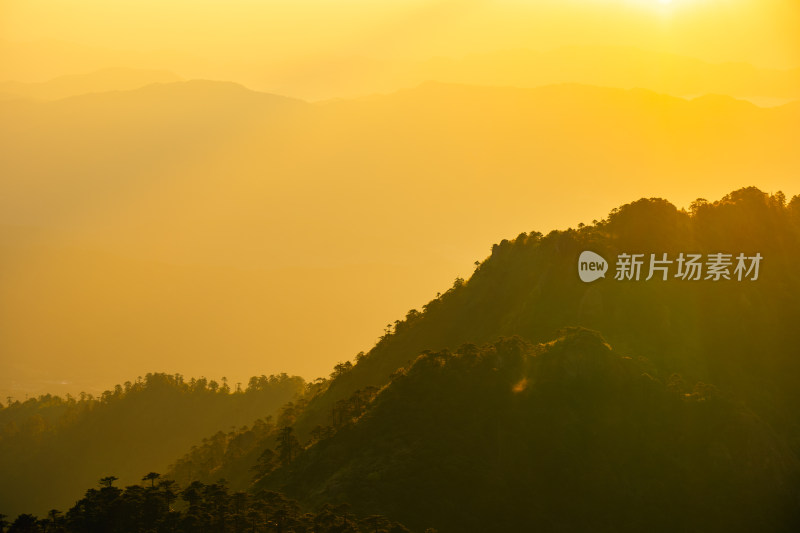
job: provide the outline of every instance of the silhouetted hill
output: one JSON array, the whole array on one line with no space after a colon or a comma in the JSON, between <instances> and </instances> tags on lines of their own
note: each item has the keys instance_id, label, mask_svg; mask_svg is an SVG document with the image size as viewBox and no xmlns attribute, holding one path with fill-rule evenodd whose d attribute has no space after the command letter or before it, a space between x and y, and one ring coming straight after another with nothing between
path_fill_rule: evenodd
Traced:
<instances>
[{"instance_id":1,"label":"silhouetted hill","mask_svg":"<svg viewBox=\"0 0 800 533\"><path fill-rule=\"evenodd\" d=\"M534 231L497 244L468 280L458 279L448 291L394 324L370 352L335 367L330 380L318 380L273 419L255 420L269 411L263 404L234 411L254 424L209 436L173 463L167 475L184 487L198 481L210 487L216 476L230 476L234 489L248 490L252 499L264 490L280 490L309 510L348 502L359 515L385 515L419 529L432 526L445 533L468 531L739 531L790 532L800 523L800 437L797 351L800 283L800 195L788 202L781 192L770 195L752 187L738 190L713 203L699 198L686 212L659 198L643 199L622 206L589 226L543 235ZM199 399L236 403L261 390L271 391L273 380L252 380L247 392L231 395L205 382L188 384L167 375L149 375L146 381L105 393L100 401L70 402L44 397L0 410L0 416L13 419L4 427L2 456L12 461L3 470L52 472L52 488L64 480L119 473L120 450L156 464L177 432L174 420L199 421L181 410L209 412ZM588 249L614 262L619 254L741 253L763 256L758 279L728 280L615 280L613 266L604 279L588 284L578 280L578 255ZM51 507L57 494L38 491L43 506ZM285 378L274 382L297 391L302 382ZM232 412L219 407L220 421L232 422ZM4 500L25 494L18 483ZM142 413L155 413L145 424ZM85 502L99 495L89 490Z\"/></svg>"},{"instance_id":2,"label":"silhouetted hill","mask_svg":"<svg viewBox=\"0 0 800 533\"><path fill-rule=\"evenodd\" d=\"M204 378L185 381L181 375L149 374L143 378L120 385L96 398L82 394L80 398L45 395L23 401L16 401L0 409L0 468L6 481L0 485L0 512L9 515L26 512L41 514L52 508L65 508L75 502L86 488L95 485L99 478L110 475L118 476L124 484L138 482L148 471L164 472L171 461L205 436L220 430L252 423L257 419L275 413L279 407L304 392L304 380L287 375L253 378L247 388L233 394L229 385Z\"/></svg>"},{"instance_id":3,"label":"silhouetted hill","mask_svg":"<svg viewBox=\"0 0 800 533\"><path fill-rule=\"evenodd\" d=\"M319 383L311 398L283 409L281 432L259 435L250 430L221 436L182 458L173 469L185 482L213 471L242 472L249 466L255 489L277 488L308 506L348 501L360 512L391 515L413 527L435 527L442 531L506 531L524 529L551 531L793 531L800 518L800 438L797 352L800 282L795 266L800 259L800 195L787 202L784 196L745 187L714 202L698 199L686 212L659 198L643 199L622 206L592 225L543 235L534 231L498 243L468 281L457 279L452 288L393 325L370 352L336 366L329 381ZM678 280L614 280L613 260L620 253L712 254L720 252L763 256L758 280ZM583 250L595 251L613 262L606 278L587 285L578 279L578 257ZM244 454L224 445L250 439ZM239 473L240 487L251 486Z\"/></svg>"},{"instance_id":4,"label":"silhouetted hill","mask_svg":"<svg viewBox=\"0 0 800 533\"><path fill-rule=\"evenodd\" d=\"M423 307L422 313L413 311L347 373L333 382L327 394L312 401L308 410L309 422L297 425L305 433L326 416L334 402L367 385L381 386L397 368L404 366L423 350L453 348L467 342L482 344L501 336L519 335L541 343L564 326L584 326L600 331L623 354L647 356L664 371L682 373L693 380L709 381L744 396L781 420L781 426L792 432L795 446L800 443L797 422L792 409L800 404L793 384L800 371L795 347L800 341L795 325L800 318L800 283L795 266L800 260L800 201L797 197L787 206L782 195L770 196L754 188L738 190L716 202L696 201L691 212L680 211L662 199L643 199L614 210L606 220L575 230L525 234L493 246L492 253L466 282L458 280L452 288ZM720 250L751 254L760 253L766 258L758 282L693 283L677 280L632 283L607 279L591 284L582 284L577 275L577 257L584 250L592 250L610 259L621 253L671 253L713 253Z\"/></svg>"},{"instance_id":5,"label":"silhouetted hill","mask_svg":"<svg viewBox=\"0 0 800 533\"><path fill-rule=\"evenodd\" d=\"M620 356L596 333L577 328L546 344L534 345L515 337L481 347L466 345L455 351L424 352L405 370L396 374L361 416L306 450L299 458L258 485L278 487L314 506L348 500L359 513L387 513L416 528L431 525L442 532L497 531L789 531L791 513L798 509L794 491L800 479L800 464L767 424L710 385L699 383L688 388L677 376L659 375L650 362Z\"/></svg>"}]
</instances>

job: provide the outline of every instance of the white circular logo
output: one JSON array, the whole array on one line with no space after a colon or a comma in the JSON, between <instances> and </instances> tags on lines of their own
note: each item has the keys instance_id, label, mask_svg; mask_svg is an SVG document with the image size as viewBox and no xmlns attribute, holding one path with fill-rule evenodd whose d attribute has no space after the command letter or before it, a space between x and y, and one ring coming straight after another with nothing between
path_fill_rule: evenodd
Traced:
<instances>
[{"instance_id":1,"label":"white circular logo","mask_svg":"<svg viewBox=\"0 0 800 533\"><path fill-rule=\"evenodd\" d=\"M578 265L578 270L580 278L583 282L592 282L600 278L604 278L608 268L608 263L603 257L591 251L585 251L580 254Z\"/></svg>"}]
</instances>

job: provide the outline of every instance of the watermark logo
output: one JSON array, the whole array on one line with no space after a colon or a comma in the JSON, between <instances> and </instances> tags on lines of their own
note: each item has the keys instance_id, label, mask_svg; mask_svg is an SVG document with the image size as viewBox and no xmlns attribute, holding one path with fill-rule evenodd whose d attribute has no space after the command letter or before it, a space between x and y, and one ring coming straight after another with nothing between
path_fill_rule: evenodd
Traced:
<instances>
[{"instance_id":1,"label":"watermark logo","mask_svg":"<svg viewBox=\"0 0 800 533\"><path fill-rule=\"evenodd\" d=\"M745 280L756 281L759 277L760 267L763 257L760 253L750 256L741 253L737 255L722 253L703 254L681 253L673 257L666 253L660 254L640 254L620 253L616 259L614 279L620 281L648 281L654 278L664 281L671 279L690 281L708 280L713 281L730 280L741 281ZM609 267L605 259L594 252L584 250L579 257L578 268L580 279L588 283L604 277Z\"/></svg>"},{"instance_id":2,"label":"watermark logo","mask_svg":"<svg viewBox=\"0 0 800 533\"><path fill-rule=\"evenodd\" d=\"M580 254L578 265L579 275L581 280L588 283L604 277L609 267L608 262L601 256L591 251L585 251Z\"/></svg>"}]
</instances>

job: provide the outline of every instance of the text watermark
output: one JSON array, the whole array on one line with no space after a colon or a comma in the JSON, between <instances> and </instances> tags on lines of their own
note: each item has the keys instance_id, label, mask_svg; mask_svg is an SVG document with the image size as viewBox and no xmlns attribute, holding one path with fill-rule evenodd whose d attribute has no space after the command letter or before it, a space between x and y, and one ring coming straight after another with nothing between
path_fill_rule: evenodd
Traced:
<instances>
[{"instance_id":1,"label":"text watermark","mask_svg":"<svg viewBox=\"0 0 800 533\"><path fill-rule=\"evenodd\" d=\"M681 252L676 257L668 254L620 253L616 258L614 279L634 281L657 279L661 280L676 279L688 281L706 280L711 281L731 280L738 281L756 281L759 276L760 267L763 257L759 252L754 255L722 253L698 254ZM583 251L580 256L578 262L579 279L588 283L604 277L609 268L608 262L599 254L589 251Z\"/></svg>"}]
</instances>

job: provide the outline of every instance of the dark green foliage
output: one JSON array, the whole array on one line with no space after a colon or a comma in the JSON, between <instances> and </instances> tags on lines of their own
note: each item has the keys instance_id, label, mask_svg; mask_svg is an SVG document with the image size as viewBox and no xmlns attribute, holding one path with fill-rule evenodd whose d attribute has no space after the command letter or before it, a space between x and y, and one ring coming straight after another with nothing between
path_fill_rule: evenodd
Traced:
<instances>
[{"instance_id":1,"label":"dark green foliage","mask_svg":"<svg viewBox=\"0 0 800 533\"><path fill-rule=\"evenodd\" d=\"M165 470L172 461L200 439L221 429L240 425L277 411L280 406L303 392L305 385L302 379L285 375L253 378L245 392L233 393L224 385L204 379L185 381L180 375L148 374L145 378L119 386L96 399L86 394L80 399L47 396L13 403L0 411L0 471L5 479L15 479L14 483L0 483L0 509L9 514L28 511L43 513L55 505L64 506L78 497L84 487L107 472L117 472L123 484L138 482L148 469Z\"/></svg>"},{"instance_id":2,"label":"dark green foliage","mask_svg":"<svg viewBox=\"0 0 800 533\"><path fill-rule=\"evenodd\" d=\"M250 427L246 426L226 433L219 431L210 437L204 438L200 444L192 447L190 451L176 461L169 469L168 476L184 486L194 481L209 483L221 477L227 479L235 486L247 486L252 478L262 476L274 467L273 461L276 429L272 421L272 417L255 421Z\"/></svg>"},{"instance_id":3,"label":"dark green foliage","mask_svg":"<svg viewBox=\"0 0 800 533\"><path fill-rule=\"evenodd\" d=\"M469 280L457 279L448 291L391 325L373 349L335 367L331 377L308 386L304 396L285 405L276 418L212 435L175 463L167 479L177 479L183 490L148 476L149 486L119 490L110 482L90 492L65 518L97 517L94 508L104 508L107 532L123 523L151 531L258 530L269 522L270 531L406 531L382 517L391 516L421 531L432 526L442 533L524 531L671 532L791 532L800 530L800 328L800 200L747 187L714 202L698 199L687 213L660 199L643 199L614 210L607 219L565 231L523 233L496 245ZM761 253L764 259L758 282L615 281L611 278L586 285L576 276L577 257L586 249L612 259L619 253ZM6 435L35 434L30 428L49 427L55 418L46 409L40 418L6 425ZM164 522L155 522L145 511L148 491L164 491ZM235 493L213 479L228 478ZM298 505L320 510L315 514L302 514ZM297 499L293 504L273 490ZM140 503L124 507L128 497Z\"/></svg>"},{"instance_id":4,"label":"dark green foliage","mask_svg":"<svg viewBox=\"0 0 800 533\"><path fill-rule=\"evenodd\" d=\"M292 425L303 412L307 403L304 397L285 405L278 418L280 429L272 423L272 417L257 420L250 428L246 426L226 433L221 431L208 438L204 438L200 446L193 446L189 452L175 462L170 468L168 476L182 484L188 484L195 480L210 484L215 478L224 477L237 487L247 488L252 480L259 480L279 466L287 466L305 447L296 436ZM363 414L378 392L377 387L367 387L363 390L357 390L347 399L337 401L330 414L328 426L317 425L310 433L308 445L332 436L337 430L350 424ZM308 396L313 397L324 391L328 383L324 381L319 381L308 388Z\"/></svg>"},{"instance_id":5,"label":"dark green foliage","mask_svg":"<svg viewBox=\"0 0 800 533\"><path fill-rule=\"evenodd\" d=\"M280 431L278 437L278 442L277 446L278 458L282 466L288 466L302 449L299 442L293 433L293 430L291 426L285 426Z\"/></svg>"},{"instance_id":6,"label":"dark green foliage","mask_svg":"<svg viewBox=\"0 0 800 533\"><path fill-rule=\"evenodd\" d=\"M249 493L240 491L231 493L224 479L208 485L196 481L180 492L182 505L177 505L174 483L168 481L148 486L134 485L121 489L108 484L108 478L104 478L99 489L91 489L64 515L56 510L50 511L44 520L29 514L19 515L8 531L19 533L219 533L313 532L318 533L396 533L409 532L405 527L382 516L358 517L349 512L349 506L341 505L334 507L325 504L315 513L304 513L297 503L276 492L264 491ZM148 473L148 480L156 479Z\"/></svg>"},{"instance_id":7,"label":"dark green foliage","mask_svg":"<svg viewBox=\"0 0 800 533\"><path fill-rule=\"evenodd\" d=\"M574 328L550 343L535 346L519 338L504 339L481 348L468 344L456 351L426 352L377 396L363 416L331 437L311 446L288 467L279 469L259 483L260 487L278 487L312 505L350 501L357 512L388 514L418 529L432 524L441 532L519 531L787 531L798 506L795 490L800 486L800 464L782 440L756 414L708 384L698 383L687 393L675 386L681 377L657 372L648 361L619 356L596 332Z\"/></svg>"},{"instance_id":8,"label":"dark green foliage","mask_svg":"<svg viewBox=\"0 0 800 533\"><path fill-rule=\"evenodd\" d=\"M493 246L491 256L482 262L468 282L457 281L451 289L425 305L422 313L413 311L350 369L332 382L328 390L311 401L295 428L302 441L316 425L326 426L335 403L368 386L383 386L397 369L407 365L422 351L457 347L465 343L488 343L500 336L518 335L536 342L549 340L564 326L581 326L600 331L622 354L646 356L663 371L677 372L693 380L713 383L739 396L764 416L790 431L795 452L800 452L800 426L794 413L800 411L800 395L796 384L800 371L800 329L800 220L797 197L787 205L781 193L770 196L754 188L737 190L716 202L696 201L689 214L660 199L643 199L614 210L607 219L577 230L555 231L545 236L535 232ZM581 283L576 273L577 258L582 250L592 250L612 260L618 253L741 252L765 256L758 282L722 283L681 281L619 282L609 279L590 284Z\"/></svg>"},{"instance_id":9,"label":"dark green foliage","mask_svg":"<svg viewBox=\"0 0 800 533\"><path fill-rule=\"evenodd\" d=\"M296 420L295 433L314 443L287 468L277 469L259 483L284 487L305 502L349 500L365 513L384 512L415 526L432 524L442 531L498 530L537 527L543 531L602 530L793 531L799 525L800 389L800 269L800 201L746 187L711 203L700 198L687 213L660 199L643 199L613 211L608 218L577 230L524 234L496 245L468 281L456 280L453 287L388 330L379 343L312 400ZM564 365L540 366L522 395L511 395L487 387L495 371L458 371L476 348L462 347L454 360L445 350L517 335L538 343L572 336L566 326L580 326L602 332L624 369L635 362L635 376L587 364L600 375L579 373L569 379ZM694 283L682 281L620 282L609 279L586 285L576 275L577 256L590 249L612 260L618 253L760 253L765 257L758 282ZM357 391L389 384L372 409L339 425L330 416ZM558 361L571 352L557 350L541 361Z\"/></svg>"},{"instance_id":10,"label":"dark green foliage","mask_svg":"<svg viewBox=\"0 0 800 533\"><path fill-rule=\"evenodd\" d=\"M251 427L245 426L226 433L220 431L208 438L204 438L199 446L193 446L189 452L180 458L169 468L168 477L184 485L198 480L209 484L220 477L227 479L236 487L247 487L252 479L258 479L270 472L281 463L285 464L291 461L303 447L294 434L292 425L306 404L305 398L299 398L295 401L286 403L281 410L277 420L278 427L274 424L271 416L256 420ZM326 380L318 380L306 387L306 394L312 396L320 393L327 385Z\"/></svg>"}]
</instances>

